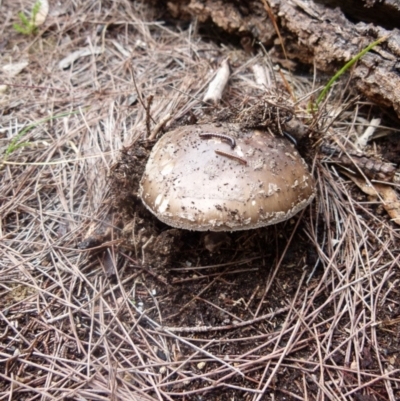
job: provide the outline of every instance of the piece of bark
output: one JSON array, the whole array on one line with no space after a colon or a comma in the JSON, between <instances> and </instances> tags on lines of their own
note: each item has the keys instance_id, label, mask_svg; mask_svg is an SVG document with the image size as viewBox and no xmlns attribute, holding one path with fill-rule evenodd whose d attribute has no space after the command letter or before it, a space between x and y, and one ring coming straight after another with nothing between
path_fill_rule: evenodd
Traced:
<instances>
[{"instance_id":1,"label":"piece of bark","mask_svg":"<svg viewBox=\"0 0 400 401\"><path fill-rule=\"evenodd\" d=\"M374 23L374 24L379 25L387 29L392 29L399 26L400 16L400 0L316 0L316 2L323 4L332 8L339 7L346 16L357 22L361 21Z\"/></svg>"},{"instance_id":2,"label":"piece of bark","mask_svg":"<svg viewBox=\"0 0 400 401\"><path fill-rule=\"evenodd\" d=\"M181 18L186 19L195 17L199 22L204 23L210 21L216 25L217 27L230 34L243 36L250 35L267 44L271 44L276 34L273 25L269 19L262 4L259 0L238 1L214 0L174 0L167 2L167 8L175 18Z\"/></svg>"},{"instance_id":3,"label":"piece of bark","mask_svg":"<svg viewBox=\"0 0 400 401\"><path fill-rule=\"evenodd\" d=\"M208 86L208 89L203 99L204 102L210 102L216 104L221 101L223 92L228 82L230 75L230 69L228 60L224 60L218 70L215 76Z\"/></svg>"},{"instance_id":4,"label":"piece of bark","mask_svg":"<svg viewBox=\"0 0 400 401\"><path fill-rule=\"evenodd\" d=\"M315 63L318 69L329 72L337 70L367 46L378 38L388 35L390 32L381 27L361 22L354 24L347 19L339 8L331 9L313 2L307 2L306 8L303 1L298 0L291 2L276 0L274 9L278 9L286 29L297 37L297 43L288 44L290 57L295 56L304 63ZM364 56L353 70L353 81L355 85L365 96L383 106L392 106L400 118L400 65L397 60L400 55L400 31L395 28L385 43L379 45Z\"/></svg>"},{"instance_id":5,"label":"piece of bark","mask_svg":"<svg viewBox=\"0 0 400 401\"><path fill-rule=\"evenodd\" d=\"M380 15L393 14L396 22L400 13L400 0L393 0L373 1L375 0L352 1L349 10L347 0L336 0L335 5L342 5L350 13L355 13L359 21L365 13L358 12L364 8L372 8L366 20L374 23L358 22L354 23L347 18L340 8L330 8L325 5L309 0L269 0L272 12L278 24L289 57L310 65L315 64L317 68L330 74L335 72L367 46L378 38L391 34L387 41L377 46L360 60L352 71L354 84L360 92L370 99L385 107L392 107L400 118L400 31L395 27L391 32L378 24L382 22ZM172 0L168 2L168 9L178 18L191 16L197 18L200 22L211 21L228 33L240 36L250 35L268 45L277 37L265 7L266 0L250 0L238 2L234 0ZM384 25L390 28L393 24ZM378 6L380 14L376 12ZM276 50L281 46L276 45Z\"/></svg>"}]
</instances>

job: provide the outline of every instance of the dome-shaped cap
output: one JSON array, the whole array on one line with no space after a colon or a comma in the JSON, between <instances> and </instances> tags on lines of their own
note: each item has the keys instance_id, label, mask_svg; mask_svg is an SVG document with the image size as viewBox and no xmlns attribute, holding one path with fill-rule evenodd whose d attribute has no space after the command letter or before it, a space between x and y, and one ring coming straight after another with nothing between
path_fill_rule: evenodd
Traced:
<instances>
[{"instance_id":1,"label":"dome-shaped cap","mask_svg":"<svg viewBox=\"0 0 400 401\"><path fill-rule=\"evenodd\" d=\"M164 135L153 148L140 184L140 196L146 207L162 221L173 227L201 231L231 231L251 229L278 223L291 217L309 204L315 196L315 186L306 164L295 148L286 138L273 136L269 133L258 130L241 130L237 125L229 124L217 126L212 123L193 126L183 126Z\"/></svg>"}]
</instances>

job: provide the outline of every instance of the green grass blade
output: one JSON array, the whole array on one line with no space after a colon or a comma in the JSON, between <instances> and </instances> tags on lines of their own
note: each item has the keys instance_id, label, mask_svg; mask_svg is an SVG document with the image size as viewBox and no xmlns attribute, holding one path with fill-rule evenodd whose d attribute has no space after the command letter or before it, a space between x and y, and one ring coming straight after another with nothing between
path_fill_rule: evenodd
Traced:
<instances>
[{"instance_id":1,"label":"green grass blade","mask_svg":"<svg viewBox=\"0 0 400 401\"><path fill-rule=\"evenodd\" d=\"M5 152L5 156L4 159L5 159L17 149L21 147L22 147L23 144L19 144L20 139L26 135L30 130L41 124L51 120L64 117L70 115L76 114L80 112L81 111L72 111L74 112L69 112L61 113L57 115L45 118L29 125L26 127L15 136L7 148ZM26 144L27 142L23 143Z\"/></svg>"},{"instance_id":2,"label":"green grass blade","mask_svg":"<svg viewBox=\"0 0 400 401\"><path fill-rule=\"evenodd\" d=\"M20 20L25 27L29 26L29 21L27 17L25 16L24 12L18 12L18 16Z\"/></svg>"},{"instance_id":3,"label":"green grass blade","mask_svg":"<svg viewBox=\"0 0 400 401\"><path fill-rule=\"evenodd\" d=\"M36 1L32 9L32 11L31 24L33 24L36 28L36 17L39 11L40 11L41 5L41 1L39 0L40 1Z\"/></svg>"},{"instance_id":4,"label":"green grass blade","mask_svg":"<svg viewBox=\"0 0 400 401\"><path fill-rule=\"evenodd\" d=\"M27 29L23 26L19 25L18 23L14 23L13 26L14 30L22 34L28 34Z\"/></svg>"},{"instance_id":5,"label":"green grass blade","mask_svg":"<svg viewBox=\"0 0 400 401\"><path fill-rule=\"evenodd\" d=\"M336 80L342 75L362 57L374 47L388 38L388 35L387 35L373 42L361 51L342 67L329 81L325 86L319 95L316 101L316 106L318 106L320 102L324 99L326 95Z\"/></svg>"},{"instance_id":6,"label":"green grass blade","mask_svg":"<svg viewBox=\"0 0 400 401\"><path fill-rule=\"evenodd\" d=\"M42 5L41 0L37 0L34 4L29 16L29 17L22 11L17 14L20 20L21 24L13 24L13 28L18 32L26 35L30 35L37 32L36 19L37 16L40 11Z\"/></svg>"}]
</instances>

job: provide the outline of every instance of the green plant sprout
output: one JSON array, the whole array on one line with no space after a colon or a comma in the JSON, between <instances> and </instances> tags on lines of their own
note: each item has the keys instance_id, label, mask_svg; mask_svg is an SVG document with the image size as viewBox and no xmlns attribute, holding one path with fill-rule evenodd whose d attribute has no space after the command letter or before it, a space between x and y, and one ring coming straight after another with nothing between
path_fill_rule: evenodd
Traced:
<instances>
[{"instance_id":1,"label":"green plant sprout","mask_svg":"<svg viewBox=\"0 0 400 401\"><path fill-rule=\"evenodd\" d=\"M40 10L41 6L41 1L39 0L34 3L31 13L28 18L23 11L19 12L18 14L21 24L17 23L13 23L13 27L16 31L25 35L31 35L36 33L38 28L36 24L36 17Z\"/></svg>"},{"instance_id":2,"label":"green plant sprout","mask_svg":"<svg viewBox=\"0 0 400 401\"><path fill-rule=\"evenodd\" d=\"M389 35L387 35L373 42L366 47L356 55L341 68L328 82L322 90L317 99L314 106L317 107L324 98L332 86L335 82L342 75L351 67L362 57L374 47L387 39ZM314 107L311 108L314 109Z\"/></svg>"},{"instance_id":3,"label":"green plant sprout","mask_svg":"<svg viewBox=\"0 0 400 401\"><path fill-rule=\"evenodd\" d=\"M54 119L59 118L78 113L80 111L75 111L71 112L60 113L60 114L45 118L29 125L22 130L13 138L5 151L5 153L3 161L6 161L9 156L18 149L24 147L29 146L31 142L19 142L29 131L40 124L50 121Z\"/></svg>"}]
</instances>

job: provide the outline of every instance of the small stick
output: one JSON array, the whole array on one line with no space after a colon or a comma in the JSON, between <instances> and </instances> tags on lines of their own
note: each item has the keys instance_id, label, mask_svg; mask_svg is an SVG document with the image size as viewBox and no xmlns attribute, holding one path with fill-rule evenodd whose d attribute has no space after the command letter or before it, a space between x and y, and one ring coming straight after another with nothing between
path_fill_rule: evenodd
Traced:
<instances>
[{"instance_id":1,"label":"small stick","mask_svg":"<svg viewBox=\"0 0 400 401\"><path fill-rule=\"evenodd\" d=\"M148 140L152 140L155 139L155 138L158 133L164 126L172 117L173 116L169 113L160 119L160 120L154 128L148 138Z\"/></svg>"},{"instance_id":2,"label":"small stick","mask_svg":"<svg viewBox=\"0 0 400 401\"><path fill-rule=\"evenodd\" d=\"M149 136L151 135L150 126L150 120L152 120L150 112L151 106L152 103L154 98L151 94L148 98L147 104L145 108L146 114L146 127L147 135Z\"/></svg>"},{"instance_id":3,"label":"small stick","mask_svg":"<svg viewBox=\"0 0 400 401\"><path fill-rule=\"evenodd\" d=\"M234 138L228 135L219 133L215 133L209 132L211 133L199 133L200 138L205 139L207 139L211 137L217 137L215 138L225 139L231 143L231 148L234 149L236 145L236 142Z\"/></svg>"},{"instance_id":4,"label":"small stick","mask_svg":"<svg viewBox=\"0 0 400 401\"><path fill-rule=\"evenodd\" d=\"M219 155L227 157L231 159L235 160L244 165L247 165L247 160L244 159L234 154L225 152L224 151L216 150L215 149L215 153Z\"/></svg>"},{"instance_id":5,"label":"small stick","mask_svg":"<svg viewBox=\"0 0 400 401\"><path fill-rule=\"evenodd\" d=\"M210 83L207 91L203 99L204 103L210 101L215 104L221 100L224 89L229 79L230 74L230 70L228 61L226 58L222 63L214 78Z\"/></svg>"},{"instance_id":6,"label":"small stick","mask_svg":"<svg viewBox=\"0 0 400 401\"><path fill-rule=\"evenodd\" d=\"M369 125L362 135L357 138L356 142L356 146L361 149L365 148L370 138L371 138L375 131L379 126L381 122L381 118L375 118L371 120Z\"/></svg>"},{"instance_id":7,"label":"small stick","mask_svg":"<svg viewBox=\"0 0 400 401\"><path fill-rule=\"evenodd\" d=\"M151 116L149 112L150 105L146 106L142 98L142 94L140 93L136 83L136 81L134 73L132 71L132 77L136 92L139 100L146 112L146 123L147 135L151 134L150 133L150 121L147 121L150 119L155 123Z\"/></svg>"}]
</instances>

